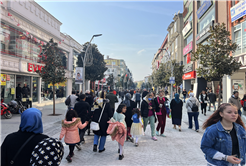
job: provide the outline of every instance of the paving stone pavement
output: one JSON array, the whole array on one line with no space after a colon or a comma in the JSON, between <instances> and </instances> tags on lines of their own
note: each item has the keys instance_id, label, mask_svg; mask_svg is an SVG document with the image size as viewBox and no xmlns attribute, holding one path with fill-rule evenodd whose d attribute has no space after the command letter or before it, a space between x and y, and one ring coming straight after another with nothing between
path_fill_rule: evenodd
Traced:
<instances>
[{"instance_id":1,"label":"paving stone pavement","mask_svg":"<svg viewBox=\"0 0 246 166\"><path fill-rule=\"evenodd\" d=\"M68 146L64 144L65 149L65 153L62 161L61 166L65 166L69 165L73 166L82 165L84 166L89 165L141 165L150 165L179 166L206 166L206 161L202 152L200 149L200 143L203 133L203 131L197 133L193 130L189 129L187 124L183 123L181 132L172 128L171 120L167 119L165 134L167 137L158 136L158 141L152 141L150 134L150 128L149 124L146 131L146 135L141 137L139 141L139 146L135 147L133 143L129 142L125 142L124 149L124 155L125 157L122 161L118 160L118 144L116 141L112 141L110 136L108 136L106 142L105 147L105 151L101 153L95 152L92 151L93 147L93 135L89 136L85 135L85 144L82 145L82 150L79 152L76 148L72 163L68 163L65 159L69 151ZM55 137L59 137L58 133L53 136Z\"/></svg>"}]
</instances>

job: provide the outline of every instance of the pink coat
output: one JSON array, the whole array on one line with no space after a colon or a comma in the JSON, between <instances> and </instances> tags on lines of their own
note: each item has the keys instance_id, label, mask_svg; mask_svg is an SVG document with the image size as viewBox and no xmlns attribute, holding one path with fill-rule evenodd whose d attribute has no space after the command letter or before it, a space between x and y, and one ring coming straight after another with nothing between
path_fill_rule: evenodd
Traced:
<instances>
[{"instance_id":1,"label":"pink coat","mask_svg":"<svg viewBox=\"0 0 246 166\"><path fill-rule=\"evenodd\" d=\"M109 125L107 130L107 134L110 134L111 135L111 139L114 141L115 140L123 146L124 146L124 144L127 132L126 131L125 125L122 123L118 122L114 122L108 121Z\"/></svg>"},{"instance_id":2,"label":"pink coat","mask_svg":"<svg viewBox=\"0 0 246 166\"><path fill-rule=\"evenodd\" d=\"M72 121L70 121L62 120L62 129L60 134L60 138L61 140L64 136L65 134L65 140L64 138L65 143L74 144L79 143L80 141L79 133L78 128L82 129L86 127L87 125L87 123L82 124L80 118L73 118Z\"/></svg>"}]
</instances>

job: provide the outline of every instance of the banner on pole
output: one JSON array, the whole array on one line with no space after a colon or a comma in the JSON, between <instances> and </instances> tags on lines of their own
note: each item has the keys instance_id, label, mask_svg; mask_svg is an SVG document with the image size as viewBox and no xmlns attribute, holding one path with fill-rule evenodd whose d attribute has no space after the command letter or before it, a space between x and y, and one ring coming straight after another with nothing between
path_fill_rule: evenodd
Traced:
<instances>
[{"instance_id":1,"label":"banner on pole","mask_svg":"<svg viewBox=\"0 0 246 166\"><path fill-rule=\"evenodd\" d=\"M75 78L75 84L83 84L83 67L76 67Z\"/></svg>"}]
</instances>

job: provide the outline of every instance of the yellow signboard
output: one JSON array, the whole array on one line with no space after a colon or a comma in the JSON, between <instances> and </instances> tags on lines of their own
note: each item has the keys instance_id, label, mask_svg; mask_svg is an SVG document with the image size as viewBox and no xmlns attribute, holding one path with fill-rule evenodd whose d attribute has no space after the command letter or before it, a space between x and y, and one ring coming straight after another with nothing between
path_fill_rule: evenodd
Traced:
<instances>
[{"instance_id":1,"label":"yellow signboard","mask_svg":"<svg viewBox=\"0 0 246 166\"><path fill-rule=\"evenodd\" d=\"M11 94L15 94L15 88L11 88Z\"/></svg>"},{"instance_id":2,"label":"yellow signboard","mask_svg":"<svg viewBox=\"0 0 246 166\"><path fill-rule=\"evenodd\" d=\"M1 85L2 86L6 86L6 74L1 74L1 83L0 81Z\"/></svg>"},{"instance_id":3,"label":"yellow signboard","mask_svg":"<svg viewBox=\"0 0 246 166\"><path fill-rule=\"evenodd\" d=\"M66 82L68 81L63 81L65 82L57 83L55 85L58 89L60 85L60 87L65 87L66 86ZM49 85L48 83L48 88L52 88L53 84L51 82Z\"/></svg>"}]
</instances>

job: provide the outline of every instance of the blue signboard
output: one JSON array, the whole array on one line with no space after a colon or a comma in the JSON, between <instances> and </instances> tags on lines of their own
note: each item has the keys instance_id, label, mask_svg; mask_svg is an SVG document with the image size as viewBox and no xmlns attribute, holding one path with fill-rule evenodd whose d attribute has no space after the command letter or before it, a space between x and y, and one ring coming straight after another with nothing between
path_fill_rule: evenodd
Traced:
<instances>
[{"instance_id":1,"label":"blue signboard","mask_svg":"<svg viewBox=\"0 0 246 166\"><path fill-rule=\"evenodd\" d=\"M196 14L197 12L197 16L199 20L209 8L212 4L211 0L206 0L208 1L204 1L203 3L197 11Z\"/></svg>"},{"instance_id":2,"label":"blue signboard","mask_svg":"<svg viewBox=\"0 0 246 166\"><path fill-rule=\"evenodd\" d=\"M174 84L175 82L175 77L171 77L170 76L169 81L170 84Z\"/></svg>"},{"instance_id":3,"label":"blue signboard","mask_svg":"<svg viewBox=\"0 0 246 166\"><path fill-rule=\"evenodd\" d=\"M233 7L230 9L231 13L231 21L233 22L238 19L244 16L245 14L246 16L246 0L244 1L243 1L237 4Z\"/></svg>"}]
</instances>

